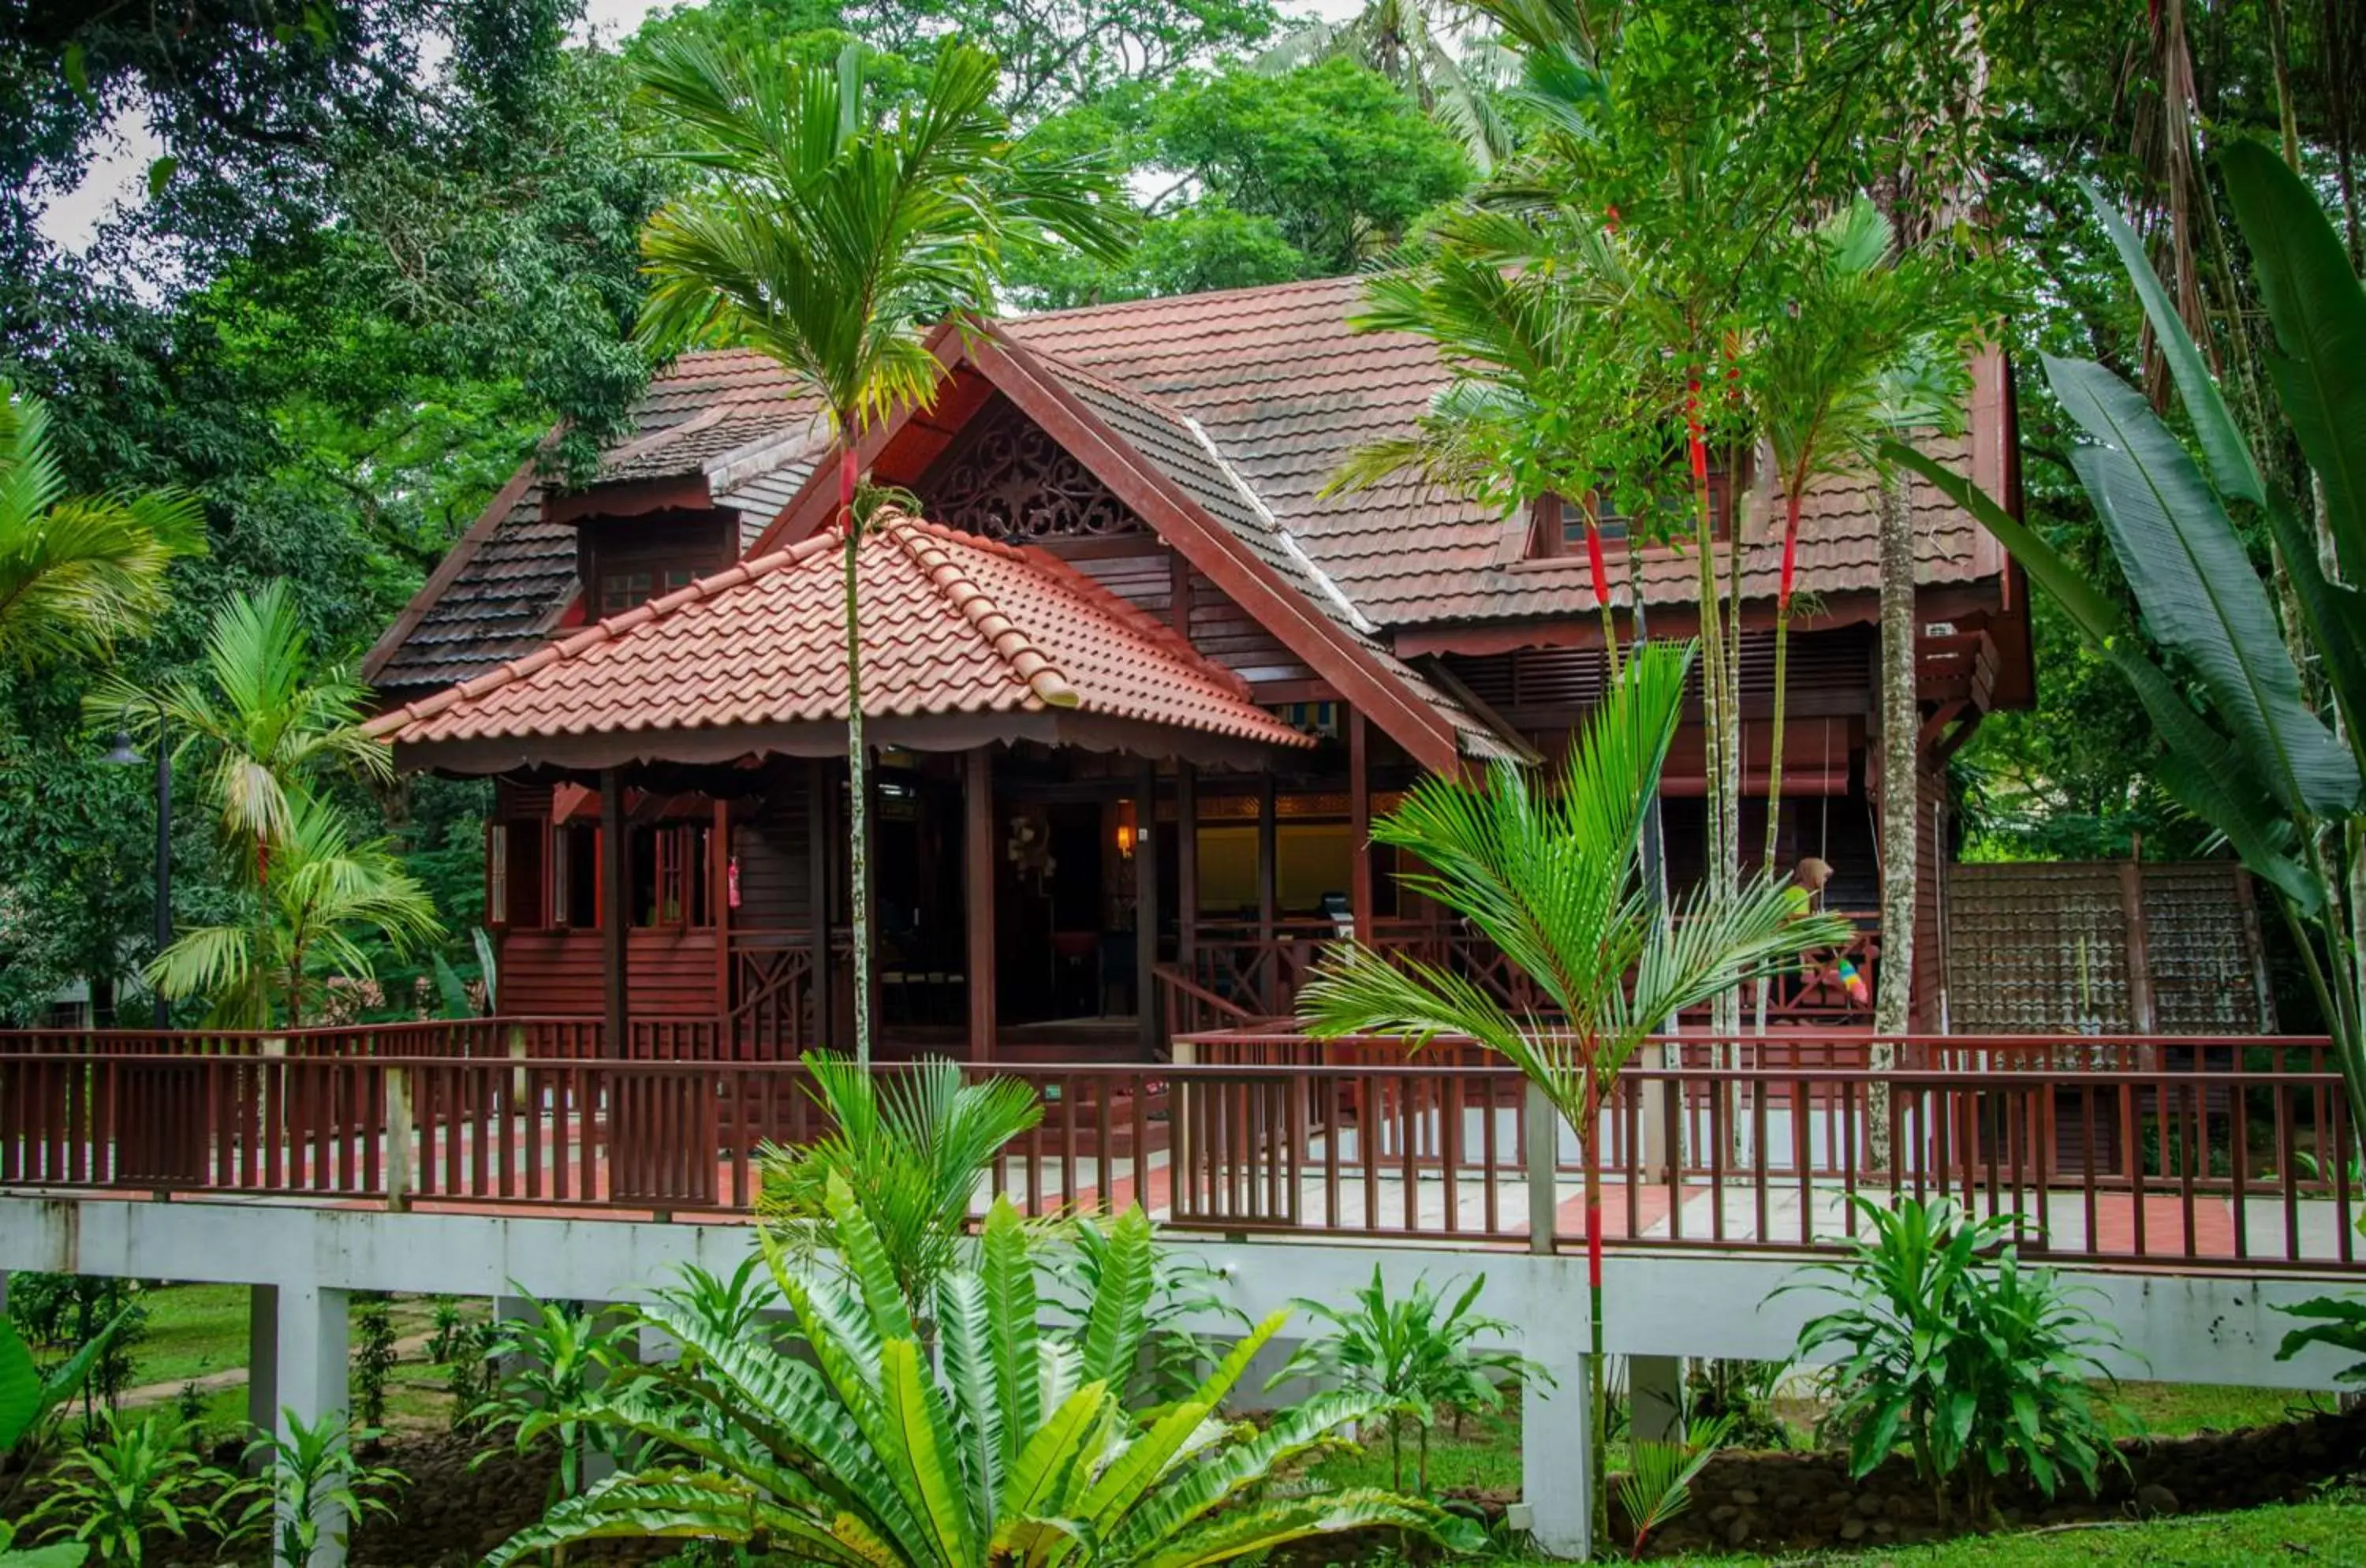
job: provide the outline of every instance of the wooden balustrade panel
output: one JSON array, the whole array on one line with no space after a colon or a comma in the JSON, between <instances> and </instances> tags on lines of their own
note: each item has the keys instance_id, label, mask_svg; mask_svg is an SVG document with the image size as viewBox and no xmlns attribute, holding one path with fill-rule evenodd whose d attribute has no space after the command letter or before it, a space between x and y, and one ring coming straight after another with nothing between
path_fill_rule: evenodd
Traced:
<instances>
[{"instance_id":1,"label":"wooden balustrade panel","mask_svg":"<svg viewBox=\"0 0 2366 1568\"><path fill-rule=\"evenodd\" d=\"M718 1177L725 1152L718 1118L719 1098L714 1075L679 1069L625 1067L610 1068L600 1074L606 1091L607 1122L605 1143L609 1200L619 1204L660 1209L713 1207L718 1202Z\"/></svg>"},{"instance_id":2,"label":"wooden balustrade panel","mask_svg":"<svg viewBox=\"0 0 2366 1568\"><path fill-rule=\"evenodd\" d=\"M126 1062L107 1072L112 1103L109 1122L114 1142L113 1180L123 1185L166 1190L203 1186L208 1179L212 1120L207 1066L198 1064L141 1062Z\"/></svg>"},{"instance_id":3,"label":"wooden balustrade panel","mask_svg":"<svg viewBox=\"0 0 2366 1568\"><path fill-rule=\"evenodd\" d=\"M1229 1076L1178 1078L1170 1089L1176 1143L1174 1202L1175 1223L1234 1228L1288 1226L1300 1223L1307 1118L1307 1078Z\"/></svg>"}]
</instances>

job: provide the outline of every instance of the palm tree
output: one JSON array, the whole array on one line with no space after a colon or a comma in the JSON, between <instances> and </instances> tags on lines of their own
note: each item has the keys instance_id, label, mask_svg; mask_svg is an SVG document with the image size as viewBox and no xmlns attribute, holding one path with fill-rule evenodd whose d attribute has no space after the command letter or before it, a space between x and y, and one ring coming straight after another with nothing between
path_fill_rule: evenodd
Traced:
<instances>
[{"instance_id":1,"label":"palm tree","mask_svg":"<svg viewBox=\"0 0 2366 1568\"><path fill-rule=\"evenodd\" d=\"M0 655L30 669L106 650L117 637L141 635L164 607L169 562L204 548L201 509L195 498L174 489L71 497L49 434L49 411L41 399L19 394L8 381L0 378Z\"/></svg>"},{"instance_id":2,"label":"palm tree","mask_svg":"<svg viewBox=\"0 0 2366 1568\"><path fill-rule=\"evenodd\" d=\"M1895 255L1893 226L1872 201L1861 197L1831 216L1808 236L1789 311L1775 318L1757 344L1755 396L1785 504L1775 625L1775 668L1764 861L1772 865L1776 851L1786 711L1788 632L1795 582L1797 541L1806 491L1820 479L1876 469L1880 441L1915 427L1950 428L1960 423L1961 357L1935 341L1939 302L1921 257Z\"/></svg>"},{"instance_id":3,"label":"palm tree","mask_svg":"<svg viewBox=\"0 0 2366 1568\"><path fill-rule=\"evenodd\" d=\"M755 54L679 35L654 43L641 71L641 96L679 135L675 152L701 180L651 218L641 239L652 289L638 327L642 341L664 352L700 342L739 343L769 355L821 403L839 450L839 497L845 564L851 912L857 1062L871 1060L866 758L862 735L856 494L861 439L890 408L931 405L941 368L923 339L926 328L951 314L958 322L990 307L1012 254L1059 239L1107 258L1120 254L1131 209L1104 162L1051 157L1013 134L993 102L999 77L993 56L962 43L941 49L919 97L889 110L860 46L850 46L831 67L796 64L779 50Z\"/></svg>"},{"instance_id":4,"label":"palm tree","mask_svg":"<svg viewBox=\"0 0 2366 1568\"><path fill-rule=\"evenodd\" d=\"M1328 955L1299 997L1302 1024L1316 1037L1378 1036L1403 1040L1416 1050L1442 1036L1467 1038L1501 1055L1544 1092L1578 1138L1583 1161L1592 1334L1589 1380L1594 1430L1596 1539L1601 1539L1605 1452L1598 1131L1618 1074L1665 1021L1848 933L1844 920L1809 911L1805 895L1764 869L1729 897L1704 882L1663 920L1637 874L1642 822L1681 715L1694 648L1656 643L1635 648L1618 681L1572 739L1564 773L1551 792L1517 767L1499 765L1484 788L1440 778L1424 779L1371 833L1431 869L1404 875L1406 886L1469 921L1549 999L1548 1016L1516 1017L1490 992L1444 967L1385 956L1350 942Z\"/></svg>"},{"instance_id":5,"label":"palm tree","mask_svg":"<svg viewBox=\"0 0 2366 1568\"><path fill-rule=\"evenodd\" d=\"M332 770L349 769L376 783L394 778L389 746L364 732L367 691L344 666L319 660L289 585L284 580L229 600L216 611L207 633L199 673L176 675L152 693L116 678L84 701L91 722L149 734L161 720L175 736L175 756L194 749L205 753L203 779L226 839L250 862L258 883L268 880L272 854L294 831L297 795L307 783Z\"/></svg>"},{"instance_id":6,"label":"palm tree","mask_svg":"<svg viewBox=\"0 0 2366 1568\"><path fill-rule=\"evenodd\" d=\"M1110 1244L1121 1261L1100 1272L1079 1325L1053 1331L1040 1325L1039 1263L1016 1209L1000 1198L986 1222L978 1266L944 1275L934 1294L942 1353L930 1354L863 1199L834 1177L824 1197L839 1273L774 1267L803 1337L794 1355L761 1336L735 1336L680 1303L659 1301L639 1314L686 1350L681 1360L614 1379L565 1417L645 1441L656 1462L559 1505L488 1557L488 1568L591 1540L708 1540L839 1568L1199 1568L1304 1540L1375 1528L1412 1531L1462 1551L1484 1542L1476 1525L1426 1503L1369 1490L1282 1495L1263 1488L1279 1468L1324 1445L1340 1427L1380 1415L1385 1400L1344 1391L1320 1394L1259 1429L1222 1420L1221 1404L1288 1314L1261 1323L1189 1397L1151 1416L1130 1409L1123 1396L1143 1345L1155 1275L1151 1226L1137 1208L1118 1221Z\"/></svg>"},{"instance_id":7,"label":"palm tree","mask_svg":"<svg viewBox=\"0 0 2366 1568\"><path fill-rule=\"evenodd\" d=\"M1624 271L1613 240L1599 226L1549 211L1515 221L1476 209L1449 215L1437 227L1435 250L1411 266L1374 276L1367 284L1367 305L1351 321L1358 331L1409 333L1431 340L1454 374L1408 435L1378 441L1355 450L1325 488L1326 494L1365 488L1409 472L1439 489L1499 502L1514 513L1549 493L1582 507L1592 590L1600 614L1610 679L1618 677L1620 638L1594 500L1614 460L1603 437L1619 423L1604 411L1632 400L1633 387L1618 384L1623 364L1598 333L1623 290L1614 282ZM1569 258L1560 267L1521 265L1543 254ZM1594 412L1590 421L1561 418L1561 412L1581 402Z\"/></svg>"},{"instance_id":8,"label":"palm tree","mask_svg":"<svg viewBox=\"0 0 2366 1568\"><path fill-rule=\"evenodd\" d=\"M759 1213L805 1256L818 1256L830 1231L827 1197L833 1179L860 1190L896 1281L917 1318L927 1319L937 1282L955 1266L964 1247L973 1201L995 1154L1042 1119L1042 1110L1029 1084L1009 1077L966 1085L960 1064L941 1057L923 1062L883 1085L872 1072L840 1056L820 1052L805 1057L832 1129L808 1144L766 1152Z\"/></svg>"},{"instance_id":9,"label":"palm tree","mask_svg":"<svg viewBox=\"0 0 2366 1568\"><path fill-rule=\"evenodd\" d=\"M1342 24L1313 19L1279 39L1256 59L1258 69L1274 73L1336 58L1349 58L1414 95L1420 107L1456 136L1482 175L1512 151L1512 131L1495 98L1508 74L1503 51L1471 7L1443 0L1433 7L1418 0L1368 0L1361 11Z\"/></svg>"},{"instance_id":10,"label":"palm tree","mask_svg":"<svg viewBox=\"0 0 2366 1568\"><path fill-rule=\"evenodd\" d=\"M407 874L385 840L354 844L336 808L299 788L280 795L284 819L272 874L244 894L255 903L254 919L186 931L151 963L147 975L169 998L209 998L208 1027L249 1029L270 1028L276 1005L288 1028L299 1027L329 976L365 977L372 969L363 936L374 932L403 957L428 948L444 934L429 895Z\"/></svg>"}]
</instances>

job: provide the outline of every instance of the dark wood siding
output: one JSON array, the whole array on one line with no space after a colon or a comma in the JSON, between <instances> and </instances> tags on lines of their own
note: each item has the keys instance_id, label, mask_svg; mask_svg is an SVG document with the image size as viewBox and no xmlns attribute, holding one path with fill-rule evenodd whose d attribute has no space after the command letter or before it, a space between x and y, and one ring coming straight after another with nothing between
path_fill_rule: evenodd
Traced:
<instances>
[{"instance_id":1,"label":"dark wood siding","mask_svg":"<svg viewBox=\"0 0 2366 1568\"><path fill-rule=\"evenodd\" d=\"M749 931L782 930L806 926L809 914L811 851L808 817L808 789L802 764L778 766L763 795L733 809L732 852L738 861L739 907L731 912L734 929Z\"/></svg>"},{"instance_id":2,"label":"dark wood siding","mask_svg":"<svg viewBox=\"0 0 2366 1568\"><path fill-rule=\"evenodd\" d=\"M502 944L501 982L503 1011L523 1014L598 1016L603 1009L603 947L598 931L512 931ZM716 1011L714 934L704 930L638 929L628 935L629 1007L636 1017L710 1017Z\"/></svg>"}]
</instances>

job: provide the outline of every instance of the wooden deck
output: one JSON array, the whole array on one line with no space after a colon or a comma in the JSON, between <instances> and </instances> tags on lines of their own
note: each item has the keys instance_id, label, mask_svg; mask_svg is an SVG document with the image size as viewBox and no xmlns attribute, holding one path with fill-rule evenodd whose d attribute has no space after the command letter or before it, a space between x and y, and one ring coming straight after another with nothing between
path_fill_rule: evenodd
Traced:
<instances>
[{"instance_id":1,"label":"wooden deck","mask_svg":"<svg viewBox=\"0 0 2366 1568\"><path fill-rule=\"evenodd\" d=\"M1919 1040L1902 1043L1896 1071L1867 1071L1862 1035L1670 1044L1625 1076L1595 1130L1606 1238L1613 1246L1830 1253L1862 1224L1852 1200L1951 1193L1978 1213L2005 1217L2032 1256L2134 1268L2361 1271L2357 1139L2322 1040ZM490 1020L282 1034L0 1034L0 1190L20 1194L139 1193L215 1201L741 1221L756 1205L765 1148L808 1140L825 1125L809 1076L799 1064L732 1060L709 1025L647 1032L636 1060L598 1056L598 1028L581 1020ZM1391 1046L1318 1045L1289 1033L1234 1033L1182 1041L1185 1065L1001 1064L988 1069L1034 1085L1045 1114L998 1159L976 1201L1005 1192L1031 1212L1101 1211L1139 1201L1159 1221L1184 1230L1525 1247L1540 1215L1563 1247L1582 1236L1583 1156L1569 1126L1531 1146L1532 1096L1518 1075L1447 1048L1410 1066Z\"/></svg>"}]
</instances>

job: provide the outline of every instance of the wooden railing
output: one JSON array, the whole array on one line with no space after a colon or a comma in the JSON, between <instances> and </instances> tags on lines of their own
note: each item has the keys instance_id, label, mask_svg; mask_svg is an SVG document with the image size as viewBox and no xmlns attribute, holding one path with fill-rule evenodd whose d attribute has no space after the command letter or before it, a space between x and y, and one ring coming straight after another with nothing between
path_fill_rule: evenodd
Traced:
<instances>
[{"instance_id":1,"label":"wooden railing","mask_svg":"<svg viewBox=\"0 0 2366 1568\"><path fill-rule=\"evenodd\" d=\"M2003 1217L2034 1256L2135 1266L2358 1269L2360 1145L2321 1040L1967 1041L1902 1041L1898 1069L1876 1073L1844 1056L1863 1042L1671 1042L1622 1074L1594 1131L1611 1242L1625 1247L1830 1252L1862 1225L1849 1200L1951 1193L1978 1213ZM808 1073L795 1063L509 1055L505 1036L471 1033L472 1053L431 1055L399 1048L148 1051L29 1049L19 1036L0 1055L0 1188L53 1193L84 1191L621 1213L747 1212L756 1201L765 1147L809 1141L827 1124ZM1268 1035L1186 1041L1192 1061L1176 1066L985 1067L1034 1087L1044 1119L997 1156L991 1184L1033 1213L1143 1204L1177 1228L1520 1244L1541 1215L1564 1244L1579 1233L1583 1164L1574 1134L1557 1124L1558 1147L1529 1148L1533 1100L1521 1076L1464 1046L1407 1062L1398 1046ZM418 1043L404 1025L373 1044Z\"/></svg>"},{"instance_id":2,"label":"wooden railing","mask_svg":"<svg viewBox=\"0 0 2366 1568\"><path fill-rule=\"evenodd\" d=\"M1227 1027L1239 1021L1281 1019L1293 1014L1299 989L1341 931L1337 922L1293 920L1267 930L1248 923L1200 922L1189 949L1161 969L1171 1035ZM1770 1022L1787 1028L1869 1024L1880 942L1876 912L1842 912L1853 925L1851 939L1840 948L1812 951L1770 982L1767 1012ZM1544 1006L1545 999L1523 973L1482 935L1459 922L1383 919L1366 940L1376 950L1443 968L1481 987L1516 1013L1529 1014Z\"/></svg>"}]
</instances>

